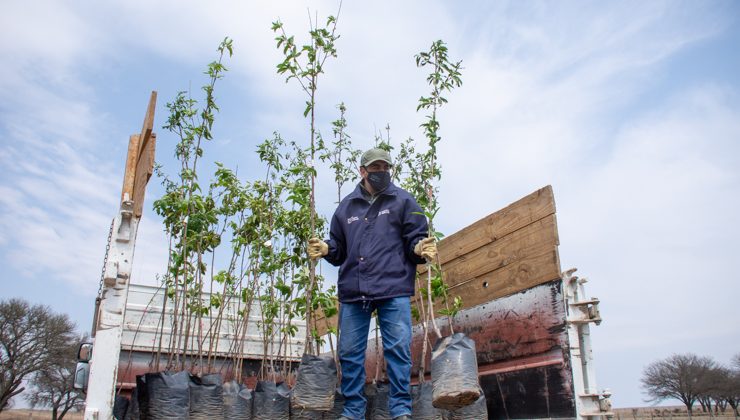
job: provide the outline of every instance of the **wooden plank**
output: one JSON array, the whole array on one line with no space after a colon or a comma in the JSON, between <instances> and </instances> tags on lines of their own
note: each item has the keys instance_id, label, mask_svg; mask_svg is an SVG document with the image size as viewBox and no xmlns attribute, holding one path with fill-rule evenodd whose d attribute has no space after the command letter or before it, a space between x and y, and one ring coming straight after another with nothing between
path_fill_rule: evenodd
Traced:
<instances>
[{"instance_id":1,"label":"wooden plank","mask_svg":"<svg viewBox=\"0 0 740 420\"><path fill-rule=\"evenodd\" d=\"M136 134L131 135L129 140L127 157L126 161L122 191L121 196L121 201L123 201L127 193L130 201L133 198L134 182L139 153L140 136Z\"/></svg>"},{"instance_id":2,"label":"wooden plank","mask_svg":"<svg viewBox=\"0 0 740 420\"><path fill-rule=\"evenodd\" d=\"M485 303L498 298L508 296L546 282L558 279L561 274L557 247L552 247L541 254L529 256L524 259L508 265L492 272L479 276L469 281L450 288L449 295L454 296L460 296L466 308Z\"/></svg>"},{"instance_id":3,"label":"wooden plank","mask_svg":"<svg viewBox=\"0 0 740 420\"><path fill-rule=\"evenodd\" d=\"M146 186L153 172L155 156L156 140L156 133L151 133L149 141L144 146L136 168L136 173L133 190L134 212L136 218L141 217L143 208Z\"/></svg>"},{"instance_id":4,"label":"wooden plank","mask_svg":"<svg viewBox=\"0 0 740 420\"><path fill-rule=\"evenodd\" d=\"M551 214L542 219L530 224L495 241L487 244L469 253L450 261L442 266L446 283L451 287L509 264L529 255L534 255L539 253L542 247L552 248L558 246L558 240L555 215Z\"/></svg>"},{"instance_id":5,"label":"wooden plank","mask_svg":"<svg viewBox=\"0 0 740 420\"><path fill-rule=\"evenodd\" d=\"M549 215L555 213L555 205L552 187L548 185L531 194L443 239L439 244L439 251L440 263L444 264L470 252Z\"/></svg>"},{"instance_id":6,"label":"wooden plank","mask_svg":"<svg viewBox=\"0 0 740 420\"><path fill-rule=\"evenodd\" d=\"M157 91L152 91L150 96L150 100L145 115L140 135L141 141L141 146L139 149L139 160L144 152L146 147L150 140L153 130L154 117L156 105L157 95Z\"/></svg>"},{"instance_id":7,"label":"wooden plank","mask_svg":"<svg viewBox=\"0 0 740 420\"><path fill-rule=\"evenodd\" d=\"M130 138L126 163L124 175L124 179L121 196L121 201L127 193L130 200L135 201L135 213L136 217L140 217L142 212L144 195L144 189L153 171L155 144L155 138L156 134L153 133L153 126L157 95L157 91L152 91L143 122L141 133L131 135Z\"/></svg>"}]
</instances>

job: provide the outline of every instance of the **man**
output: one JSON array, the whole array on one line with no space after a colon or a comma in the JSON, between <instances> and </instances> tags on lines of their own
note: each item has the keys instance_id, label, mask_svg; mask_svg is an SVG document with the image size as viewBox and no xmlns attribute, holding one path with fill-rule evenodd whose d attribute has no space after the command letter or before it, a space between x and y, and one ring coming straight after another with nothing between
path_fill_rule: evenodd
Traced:
<instances>
[{"instance_id":1,"label":"man","mask_svg":"<svg viewBox=\"0 0 740 420\"><path fill-rule=\"evenodd\" d=\"M317 238L310 238L308 248L309 258L316 259L323 257L331 264L339 266L338 287L340 305L339 320L340 334L338 348L342 374L341 389L345 399L343 419L365 419L366 399L363 391L365 383L365 359L371 314L376 310L381 333L388 376L390 382L389 407L393 419L411 419L410 377L411 373L411 314L410 299L415 293L416 265L435 258L437 250L433 238L427 238L428 224L419 206L410 194L390 182L391 157L387 151L375 148L364 153L361 159L360 173L362 180L352 193L341 201L331 221L330 238L325 242Z\"/></svg>"}]
</instances>

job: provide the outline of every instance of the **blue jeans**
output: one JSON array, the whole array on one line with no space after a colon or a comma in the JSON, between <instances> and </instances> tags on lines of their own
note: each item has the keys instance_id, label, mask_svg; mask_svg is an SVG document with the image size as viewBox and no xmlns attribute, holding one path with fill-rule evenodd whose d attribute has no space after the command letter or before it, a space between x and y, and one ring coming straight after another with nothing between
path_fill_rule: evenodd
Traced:
<instances>
[{"instance_id":1,"label":"blue jeans","mask_svg":"<svg viewBox=\"0 0 740 420\"><path fill-rule=\"evenodd\" d=\"M340 332L338 349L342 372L341 389L345 399L343 415L353 419L364 419L367 401L364 395L365 375L365 356L367 347L370 321L372 312L377 309L378 316L388 377L390 383L389 404L390 414L393 418L404 415L411 415L410 377L412 364L410 347L411 337L411 316L410 297L399 297L382 300L347 303L341 303L339 320Z\"/></svg>"}]
</instances>

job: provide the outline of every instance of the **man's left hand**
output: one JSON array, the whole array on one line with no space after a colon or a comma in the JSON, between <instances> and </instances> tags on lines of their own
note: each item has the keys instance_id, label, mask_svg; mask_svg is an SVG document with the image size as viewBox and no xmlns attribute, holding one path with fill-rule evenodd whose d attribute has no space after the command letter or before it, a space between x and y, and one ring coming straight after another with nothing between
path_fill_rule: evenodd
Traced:
<instances>
[{"instance_id":1,"label":"man's left hand","mask_svg":"<svg viewBox=\"0 0 740 420\"><path fill-rule=\"evenodd\" d=\"M320 239L314 237L309 239L307 247L307 252L310 259L314 261L327 255L328 253L328 244Z\"/></svg>"},{"instance_id":2,"label":"man's left hand","mask_svg":"<svg viewBox=\"0 0 740 420\"><path fill-rule=\"evenodd\" d=\"M415 254L424 258L429 262L436 260L437 254L437 246L434 238L430 237L421 240L415 245L414 252Z\"/></svg>"}]
</instances>

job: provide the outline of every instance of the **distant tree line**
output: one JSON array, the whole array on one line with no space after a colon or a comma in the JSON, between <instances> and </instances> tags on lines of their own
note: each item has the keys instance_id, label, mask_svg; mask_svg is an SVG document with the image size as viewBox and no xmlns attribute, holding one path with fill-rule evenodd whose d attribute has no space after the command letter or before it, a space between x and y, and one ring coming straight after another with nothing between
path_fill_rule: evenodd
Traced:
<instances>
[{"instance_id":1,"label":"distant tree line","mask_svg":"<svg viewBox=\"0 0 740 420\"><path fill-rule=\"evenodd\" d=\"M728 365L720 364L710 357L690 354L675 354L663 360L656 361L645 367L641 381L644 392L648 397L648 401L658 402L667 399L676 399L681 401L687 408L691 419L693 406L698 402L703 412L725 412L728 406L732 409L737 420L739 415L738 408L740 401L740 353L736 354Z\"/></svg>"},{"instance_id":2,"label":"distant tree line","mask_svg":"<svg viewBox=\"0 0 740 420\"><path fill-rule=\"evenodd\" d=\"M25 383L30 386L24 396L31 406L49 407L52 411L52 420L62 419L69 410L82 408L83 398L73 387L77 348L83 338L76 333L74 324L66 314L54 314L49 307L41 305L32 305L21 299L0 300L0 412L12 407L14 397L26 391Z\"/></svg>"}]
</instances>

